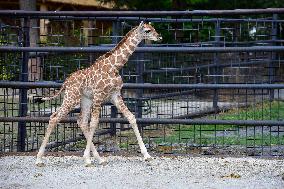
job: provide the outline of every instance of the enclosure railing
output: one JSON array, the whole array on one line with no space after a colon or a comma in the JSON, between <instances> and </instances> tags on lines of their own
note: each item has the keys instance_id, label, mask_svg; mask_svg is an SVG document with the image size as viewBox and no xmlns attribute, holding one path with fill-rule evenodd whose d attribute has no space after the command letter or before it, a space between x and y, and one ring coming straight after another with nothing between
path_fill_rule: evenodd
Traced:
<instances>
[{"instance_id":1,"label":"enclosure railing","mask_svg":"<svg viewBox=\"0 0 284 189\"><path fill-rule=\"evenodd\" d=\"M252 90L263 89L284 89L284 84L135 84L127 83L123 85L123 89L215 89L248 89ZM171 124L175 123L180 124L213 124L211 125L220 124L245 125L260 126L284 126L284 121L278 121L264 120L260 121L254 120L220 120L198 119L193 120L189 119L172 119L150 118L138 118L138 123L155 124ZM3 88L29 89L36 88L61 88L62 84L50 82L6 82L0 81L0 87ZM30 117L26 116L24 117L0 117L0 121L5 122L9 122L13 121L20 122L18 121L37 122L48 122L50 117ZM99 122L114 123L112 122L124 123L128 123L127 119L119 118L101 118ZM78 119L74 118L67 118L69 119L64 119L60 122L71 122L76 123Z\"/></svg>"},{"instance_id":2,"label":"enclosure railing","mask_svg":"<svg viewBox=\"0 0 284 189\"><path fill-rule=\"evenodd\" d=\"M149 148L166 153L189 153L197 147L201 150L211 147L215 149L234 145L245 146L246 155L284 155L284 127L283 93L284 89L283 66L283 31L282 31L284 8L273 9L243 10L153 11L84 11L40 12L36 11L0 10L0 18L13 18L9 23L0 23L0 54L1 76L0 87L2 91L0 97L1 110L0 123L0 151L15 151L15 145L18 151L29 151L37 149L42 137L49 116L60 104L60 100L43 105L32 104L32 98L45 95L44 89L49 89L48 94L60 87L67 74L87 66L103 53L109 51L129 29L143 20L153 22L157 30L163 34L168 41L158 44L144 44L137 49L128 66L121 71L125 82L123 90L129 93L125 98L129 107L136 115L142 134ZM106 103L100 120L103 125L98 137L108 134L118 137L120 148L132 148L131 136L122 132L129 129L125 121L115 109ZM31 46L30 31L43 29L31 25L32 20L49 20L57 24L63 21L72 21L71 26L76 29L77 21L87 20L89 25L84 27L77 36L77 30L73 29L73 35L81 39L75 39L76 46L67 44L70 36L67 30L57 34L50 25L51 34L45 33L43 40ZM55 143L49 144L50 148L75 145L84 137L79 136L74 115L80 111L77 107L64 122L63 130L56 130ZM35 79L30 77L33 64L31 59L35 60L37 69L43 74ZM131 97L131 90L134 90L134 97ZM67 62L71 56L73 62ZM65 62L61 65L53 62ZM98 143L105 141L98 138ZM90 26L94 21L97 25ZM44 79L53 81L43 82Z\"/></svg>"}]
</instances>

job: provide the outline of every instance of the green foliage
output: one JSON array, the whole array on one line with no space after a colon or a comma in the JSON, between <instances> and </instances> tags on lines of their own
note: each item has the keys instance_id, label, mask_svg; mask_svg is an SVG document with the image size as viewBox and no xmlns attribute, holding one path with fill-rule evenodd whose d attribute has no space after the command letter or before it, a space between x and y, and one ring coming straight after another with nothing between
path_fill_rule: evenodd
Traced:
<instances>
[{"instance_id":1,"label":"green foliage","mask_svg":"<svg viewBox=\"0 0 284 189\"><path fill-rule=\"evenodd\" d=\"M171 31L168 30L170 26L170 30L172 28L171 25L170 25L167 23L152 23L153 26L156 30L157 31L160 33L163 38L163 43L166 43L170 44L175 42L175 41L173 37L173 33L172 35Z\"/></svg>"},{"instance_id":2,"label":"green foliage","mask_svg":"<svg viewBox=\"0 0 284 189\"><path fill-rule=\"evenodd\" d=\"M218 118L222 119L223 120L279 120L283 118L284 112L284 102L282 101L276 101L270 102L268 101L254 106L240 109L236 109L220 114Z\"/></svg>"},{"instance_id":3,"label":"green foliage","mask_svg":"<svg viewBox=\"0 0 284 189\"><path fill-rule=\"evenodd\" d=\"M282 7L284 2L284 0L272 0L274 1L268 0L260 0L256 1L244 0L216 0L212 1L209 1L201 7L204 9L244 9L262 8L277 7ZM207 5L207 8L206 7Z\"/></svg>"},{"instance_id":4,"label":"green foliage","mask_svg":"<svg viewBox=\"0 0 284 189\"><path fill-rule=\"evenodd\" d=\"M0 80L13 80L18 79L19 75L19 67L18 56L21 54L17 53L11 53L5 52L7 53L1 53L0 60ZM0 31L0 46L4 45L6 46L11 45L11 41L12 42L16 43L18 39L17 38L16 36L18 35L16 31L8 27L4 28L3 27Z\"/></svg>"},{"instance_id":5,"label":"green foliage","mask_svg":"<svg viewBox=\"0 0 284 189\"><path fill-rule=\"evenodd\" d=\"M20 66L19 62L20 58L19 59L20 53L14 53L16 52L10 53L6 52L8 53L3 53L1 57L0 55L0 80L18 80L20 71Z\"/></svg>"},{"instance_id":6,"label":"green foliage","mask_svg":"<svg viewBox=\"0 0 284 189\"><path fill-rule=\"evenodd\" d=\"M43 80L49 80L64 81L69 74L77 70L85 68L90 65L89 64L88 59L88 54L84 53L67 53L61 54L62 53L54 55L50 55L45 59L44 66L44 75Z\"/></svg>"},{"instance_id":7,"label":"green foliage","mask_svg":"<svg viewBox=\"0 0 284 189\"><path fill-rule=\"evenodd\" d=\"M13 77L14 76L10 73L9 72L7 66L1 65L0 66L0 72L1 72L0 76L0 80L11 80Z\"/></svg>"}]
</instances>

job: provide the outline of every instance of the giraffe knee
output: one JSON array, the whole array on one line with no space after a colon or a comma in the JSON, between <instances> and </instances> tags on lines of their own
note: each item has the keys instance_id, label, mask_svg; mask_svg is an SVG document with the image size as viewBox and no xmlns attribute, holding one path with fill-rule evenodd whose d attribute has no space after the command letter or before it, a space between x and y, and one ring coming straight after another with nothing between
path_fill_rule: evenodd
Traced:
<instances>
[{"instance_id":1,"label":"giraffe knee","mask_svg":"<svg viewBox=\"0 0 284 189\"><path fill-rule=\"evenodd\" d=\"M59 121L59 119L57 113L56 112L54 113L50 116L49 123L47 130L47 131L51 131L57 124Z\"/></svg>"},{"instance_id":2,"label":"giraffe knee","mask_svg":"<svg viewBox=\"0 0 284 189\"><path fill-rule=\"evenodd\" d=\"M83 125L84 125L84 123L82 119L80 117L77 121L78 126Z\"/></svg>"},{"instance_id":3,"label":"giraffe knee","mask_svg":"<svg viewBox=\"0 0 284 189\"><path fill-rule=\"evenodd\" d=\"M80 126L81 124L81 120L79 118L77 121L77 125Z\"/></svg>"},{"instance_id":4,"label":"giraffe knee","mask_svg":"<svg viewBox=\"0 0 284 189\"><path fill-rule=\"evenodd\" d=\"M51 119L50 117L49 124L51 126L55 126L58 122L58 118L56 117L52 117Z\"/></svg>"},{"instance_id":5,"label":"giraffe knee","mask_svg":"<svg viewBox=\"0 0 284 189\"><path fill-rule=\"evenodd\" d=\"M89 132L89 128L87 124L81 124L80 127L83 132L83 133L88 132Z\"/></svg>"},{"instance_id":6,"label":"giraffe knee","mask_svg":"<svg viewBox=\"0 0 284 189\"><path fill-rule=\"evenodd\" d=\"M51 114L53 115L50 116L50 119L52 119L56 117L57 117L58 113L59 112L55 112Z\"/></svg>"},{"instance_id":7,"label":"giraffe knee","mask_svg":"<svg viewBox=\"0 0 284 189\"><path fill-rule=\"evenodd\" d=\"M129 121L129 122L131 125L136 124L136 119L134 115L133 114L129 114L127 117Z\"/></svg>"},{"instance_id":8,"label":"giraffe knee","mask_svg":"<svg viewBox=\"0 0 284 189\"><path fill-rule=\"evenodd\" d=\"M90 124L90 128L96 128L99 122L99 120L91 120Z\"/></svg>"}]
</instances>

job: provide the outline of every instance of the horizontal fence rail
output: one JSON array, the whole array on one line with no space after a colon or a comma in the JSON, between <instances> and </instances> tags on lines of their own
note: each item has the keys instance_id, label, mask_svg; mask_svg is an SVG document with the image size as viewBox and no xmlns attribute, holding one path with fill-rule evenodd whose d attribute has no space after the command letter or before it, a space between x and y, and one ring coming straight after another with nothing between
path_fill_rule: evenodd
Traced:
<instances>
[{"instance_id":1,"label":"horizontal fence rail","mask_svg":"<svg viewBox=\"0 0 284 189\"><path fill-rule=\"evenodd\" d=\"M207 53L212 53L216 52L220 53L227 52L248 52L246 51L253 52L282 52L284 51L284 47L282 46L256 46L254 47L177 47L179 48L173 47L137 47L136 51L134 52L139 52L143 53L150 52L152 53L156 52L167 53L198 53L202 52ZM77 53L84 52L88 53L93 52L106 52L112 49L114 47L10 47L0 46L0 52L10 52L8 51L15 52L75 52Z\"/></svg>"},{"instance_id":2,"label":"horizontal fence rail","mask_svg":"<svg viewBox=\"0 0 284 189\"><path fill-rule=\"evenodd\" d=\"M141 84L137 83L124 83L123 86L124 89L284 89L284 84L157 84L145 83ZM4 87L11 88L60 88L62 85L62 83L50 82L26 82L0 81L0 88L6 88Z\"/></svg>"},{"instance_id":3,"label":"horizontal fence rail","mask_svg":"<svg viewBox=\"0 0 284 189\"><path fill-rule=\"evenodd\" d=\"M225 10L197 10L189 11L191 10L185 11L33 11L11 10L0 10L0 16L13 16L17 17L24 16L72 16L76 17L85 16L89 17L93 16L97 17L116 16L140 16L138 17L145 16L183 16L202 15L200 16L207 15L236 15L259 14L284 13L284 8L269 8L265 9L247 9Z\"/></svg>"},{"instance_id":4,"label":"horizontal fence rail","mask_svg":"<svg viewBox=\"0 0 284 189\"><path fill-rule=\"evenodd\" d=\"M216 120L196 119L192 120L188 119L166 119L158 118L160 119L148 118L137 118L137 123L144 124L184 124L195 125L193 124L202 125L214 125L218 124L231 125L238 125L259 126L284 126L284 121L270 121L242 120ZM43 122L48 123L49 121L49 117L0 117L0 122L17 122L21 121L28 122ZM129 123L127 119L123 118L100 118L100 122L103 123L120 123L127 124ZM77 123L77 118L70 118L68 119L62 119L61 123Z\"/></svg>"}]
</instances>

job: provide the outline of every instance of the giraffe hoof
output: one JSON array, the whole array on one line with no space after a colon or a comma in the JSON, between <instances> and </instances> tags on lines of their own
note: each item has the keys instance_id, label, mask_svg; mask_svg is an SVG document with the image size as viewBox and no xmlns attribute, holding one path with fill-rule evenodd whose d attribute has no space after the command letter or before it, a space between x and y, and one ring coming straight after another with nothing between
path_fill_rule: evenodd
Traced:
<instances>
[{"instance_id":1,"label":"giraffe hoof","mask_svg":"<svg viewBox=\"0 0 284 189\"><path fill-rule=\"evenodd\" d=\"M153 159L150 155L145 157L144 156L144 161L149 162L153 160Z\"/></svg>"},{"instance_id":2,"label":"giraffe hoof","mask_svg":"<svg viewBox=\"0 0 284 189\"><path fill-rule=\"evenodd\" d=\"M36 165L38 167L44 167L46 165L42 162L36 162L35 166Z\"/></svg>"},{"instance_id":3,"label":"giraffe hoof","mask_svg":"<svg viewBox=\"0 0 284 189\"><path fill-rule=\"evenodd\" d=\"M43 158L37 158L36 161L35 165L38 167L44 167L45 165L42 159Z\"/></svg>"},{"instance_id":4,"label":"giraffe hoof","mask_svg":"<svg viewBox=\"0 0 284 189\"><path fill-rule=\"evenodd\" d=\"M103 159L99 161L99 165L100 165L104 166L108 164L108 161L104 159Z\"/></svg>"},{"instance_id":5,"label":"giraffe hoof","mask_svg":"<svg viewBox=\"0 0 284 189\"><path fill-rule=\"evenodd\" d=\"M85 167L92 167L93 166L92 161L88 158L85 157Z\"/></svg>"},{"instance_id":6,"label":"giraffe hoof","mask_svg":"<svg viewBox=\"0 0 284 189\"><path fill-rule=\"evenodd\" d=\"M85 163L85 167L94 167L94 164L90 163Z\"/></svg>"}]
</instances>

